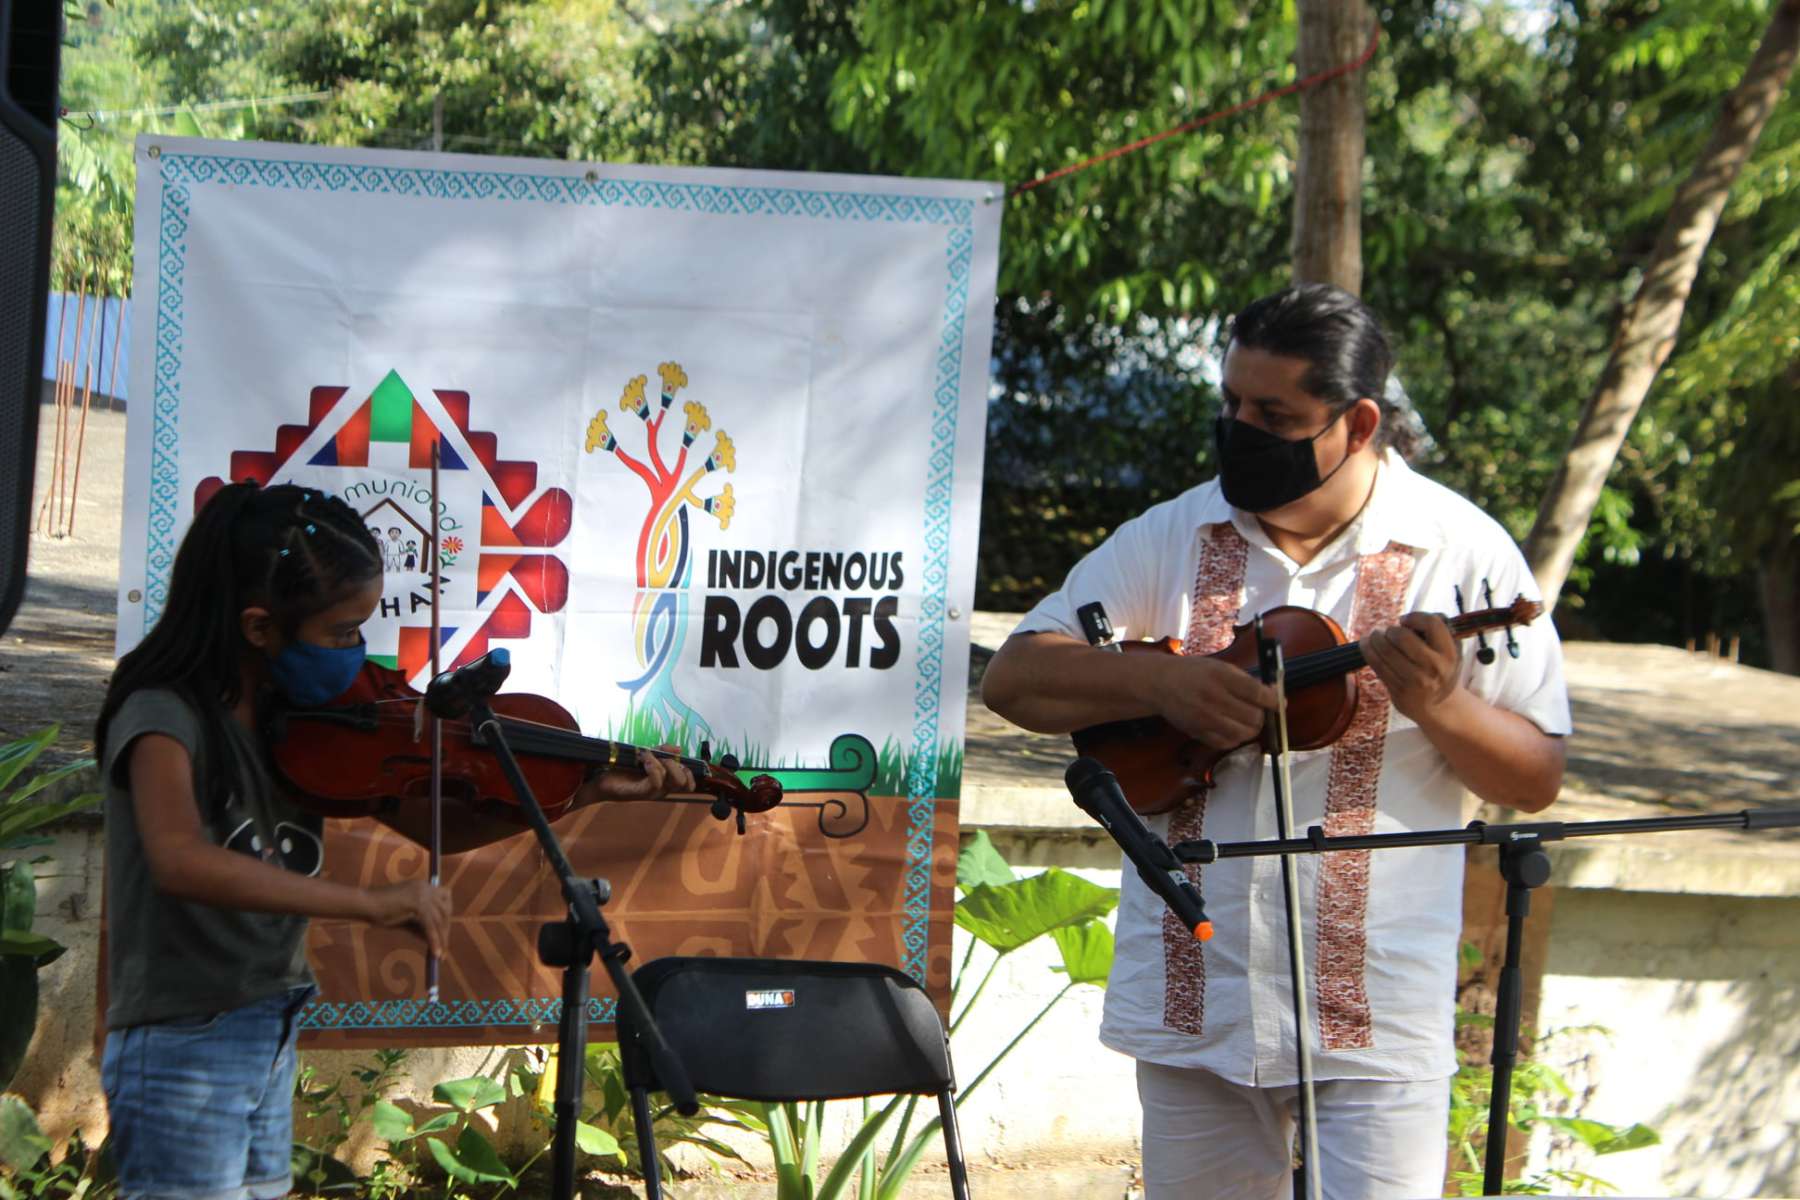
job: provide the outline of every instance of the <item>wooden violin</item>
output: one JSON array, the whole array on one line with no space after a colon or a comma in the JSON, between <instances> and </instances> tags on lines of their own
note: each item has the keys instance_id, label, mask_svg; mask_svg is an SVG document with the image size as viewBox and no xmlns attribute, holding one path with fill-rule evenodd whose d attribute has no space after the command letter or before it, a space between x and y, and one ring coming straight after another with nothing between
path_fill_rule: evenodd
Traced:
<instances>
[{"instance_id":1,"label":"wooden violin","mask_svg":"<svg viewBox=\"0 0 1800 1200\"><path fill-rule=\"evenodd\" d=\"M1293 606L1281 606L1261 615L1264 636L1280 642L1284 661L1289 749L1312 750L1333 744L1348 729L1357 711L1358 689L1354 673L1366 664L1360 643L1350 642L1341 627L1328 615ZM1210 788L1216 763L1254 738L1228 750L1214 750L1181 732L1159 715L1088 726L1071 734L1077 753L1095 758L1114 771L1133 810L1146 815L1165 812ZM1519 596L1509 607L1484 609L1446 619L1453 637L1461 639L1492 629L1528 624L1542 613L1542 604ZM1259 664L1253 623L1236 626L1231 644L1210 656L1256 675ZM1180 654L1180 641L1170 639L1127 642L1111 647L1129 653Z\"/></svg>"},{"instance_id":2,"label":"wooden violin","mask_svg":"<svg viewBox=\"0 0 1800 1200\"><path fill-rule=\"evenodd\" d=\"M280 710L270 721L270 739L275 768L299 805L328 817L375 816L430 799L432 754L419 709L422 697L397 670L367 662L355 685L332 708ZM759 775L744 783L731 756L717 762L582 735L574 718L551 698L527 693L509 693L492 696L491 705L547 818L554 820L568 812L580 787L596 769L640 769L650 756L682 763L695 778L696 793L711 797L715 816L763 812L782 802L782 785L770 775ZM500 763L479 732L466 720L439 721L443 742L442 793L481 813L524 819Z\"/></svg>"}]
</instances>

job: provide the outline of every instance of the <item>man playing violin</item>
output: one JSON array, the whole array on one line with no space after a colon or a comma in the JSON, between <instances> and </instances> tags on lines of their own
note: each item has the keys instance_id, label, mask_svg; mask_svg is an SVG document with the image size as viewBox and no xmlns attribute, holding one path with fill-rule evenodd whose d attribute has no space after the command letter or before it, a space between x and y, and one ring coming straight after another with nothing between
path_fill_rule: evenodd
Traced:
<instances>
[{"instance_id":1,"label":"man playing violin","mask_svg":"<svg viewBox=\"0 0 1800 1200\"><path fill-rule=\"evenodd\" d=\"M1271 782L1255 742L1276 702L1273 688L1213 655L1232 641L1233 627L1279 605L1315 610L1335 619L1364 652L1356 717L1336 744L1291 756L1294 825L1322 824L1329 836L1451 827L1472 816L1473 798L1526 812L1542 811L1559 793L1570 721L1559 643L1548 621L1517 631L1489 665L1464 652L1441 615L1472 599L1539 594L1521 553L1503 528L1466 500L1409 469L1406 459L1425 443L1423 427L1389 378L1393 353L1371 309L1331 285L1307 284L1255 301L1234 318L1222 372L1217 477L1124 523L1023 619L987 669L982 698L997 713L1030 730L1059 733L1155 715L1224 757L1206 794L1146 823L1167 840L1251 841L1276 836ZM1199 943L1129 870L1125 874L1100 1040L1137 1060L1147 1197L1275 1198L1288 1190L1297 1075L1280 867L1272 856L1188 868L1204 891L1217 936ZM1298 856L1319 1130L1319 1174L1327 1197L1438 1196L1444 1168L1463 854L1454 846ZM1098 600L1123 638L1180 638L1181 655L1104 653L1085 642L1075 610Z\"/></svg>"}]
</instances>

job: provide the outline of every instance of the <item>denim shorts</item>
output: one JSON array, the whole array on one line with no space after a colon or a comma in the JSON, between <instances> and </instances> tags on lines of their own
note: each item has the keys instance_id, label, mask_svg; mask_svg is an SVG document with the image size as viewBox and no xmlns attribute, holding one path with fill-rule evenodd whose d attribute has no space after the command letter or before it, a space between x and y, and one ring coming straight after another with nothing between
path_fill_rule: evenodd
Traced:
<instances>
[{"instance_id":1,"label":"denim shorts","mask_svg":"<svg viewBox=\"0 0 1800 1200\"><path fill-rule=\"evenodd\" d=\"M183 1019L110 1030L105 1043L100 1077L107 1102L121 1195L126 1200L267 1200L285 1195L291 1187L292 1113L298 1011L316 989L306 985L205 1018Z\"/></svg>"}]
</instances>

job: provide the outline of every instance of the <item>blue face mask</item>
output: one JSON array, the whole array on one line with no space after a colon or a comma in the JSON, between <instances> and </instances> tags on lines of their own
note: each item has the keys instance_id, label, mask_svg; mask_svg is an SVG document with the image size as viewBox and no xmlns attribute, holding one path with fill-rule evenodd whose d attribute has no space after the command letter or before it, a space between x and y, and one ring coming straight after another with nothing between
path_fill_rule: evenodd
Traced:
<instances>
[{"instance_id":1,"label":"blue face mask","mask_svg":"<svg viewBox=\"0 0 1800 1200\"><path fill-rule=\"evenodd\" d=\"M355 680L365 661L366 644L360 637L353 647L325 647L298 640L290 641L270 663L271 674L278 690L293 704L300 707L322 706L344 693Z\"/></svg>"}]
</instances>

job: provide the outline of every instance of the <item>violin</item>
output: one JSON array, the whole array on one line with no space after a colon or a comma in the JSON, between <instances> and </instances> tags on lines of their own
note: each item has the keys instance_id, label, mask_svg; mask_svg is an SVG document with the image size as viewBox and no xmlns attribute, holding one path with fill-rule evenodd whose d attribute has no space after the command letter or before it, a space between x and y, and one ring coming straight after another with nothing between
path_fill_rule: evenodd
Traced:
<instances>
[{"instance_id":1,"label":"violin","mask_svg":"<svg viewBox=\"0 0 1800 1200\"><path fill-rule=\"evenodd\" d=\"M328 817L375 816L430 799L432 755L420 694L399 671L369 661L349 691L329 708L279 710L269 724L274 766L300 806ZM782 802L782 784L766 773L744 782L731 755L716 762L582 735L573 716L551 698L528 693L504 693L489 702L547 819L554 820L568 812L581 785L598 769L640 769L649 757L682 763L694 777L697 793L711 798L714 816L765 812ZM442 720L442 794L477 811L524 821L511 787L485 737L466 720Z\"/></svg>"},{"instance_id":2,"label":"violin","mask_svg":"<svg viewBox=\"0 0 1800 1200\"><path fill-rule=\"evenodd\" d=\"M1360 642L1350 642L1340 625L1326 614L1293 606L1280 606L1261 615L1263 637L1279 641L1285 666L1284 687L1289 750L1314 750L1333 744L1346 732L1355 716L1360 695L1354 673L1366 664ZM1166 812L1211 788L1216 763L1256 738L1226 750L1215 750L1186 735L1158 715L1088 726L1071 734L1076 753L1097 759L1114 771L1133 810L1146 816ZM1542 613L1542 604L1520 596L1508 607L1479 610L1446 619L1452 635L1460 640L1492 629L1528 624ZM1259 666L1254 622L1234 626L1232 643L1210 656L1257 675ZM1180 641L1171 639L1127 642L1107 647L1128 653L1180 654Z\"/></svg>"}]
</instances>

